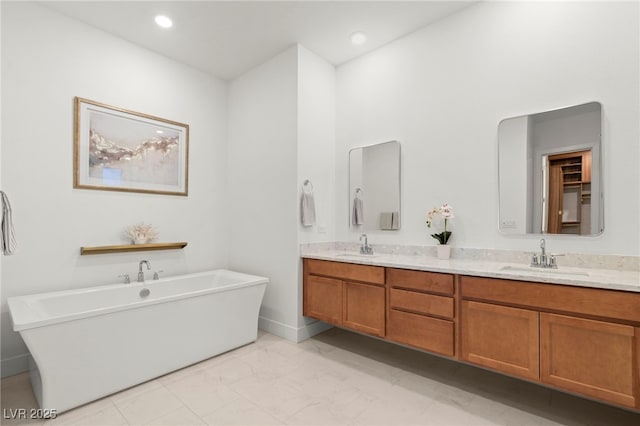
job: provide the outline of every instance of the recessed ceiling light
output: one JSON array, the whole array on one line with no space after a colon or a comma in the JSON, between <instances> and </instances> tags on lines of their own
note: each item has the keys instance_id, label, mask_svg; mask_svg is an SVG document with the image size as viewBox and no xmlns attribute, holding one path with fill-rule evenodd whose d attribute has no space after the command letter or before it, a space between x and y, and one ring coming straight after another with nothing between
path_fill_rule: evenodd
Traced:
<instances>
[{"instance_id":1,"label":"recessed ceiling light","mask_svg":"<svg viewBox=\"0 0 640 426\"><path fill-rule=\"evenodd\" d=\"M367 39L366 35L362 32L354 32L351 36L351 40L352 44L356 45L360 45L365 43Z\"/></svg>"},{"instance_id":2,"label":"recessed ceiling light","mask_svg":"<svg viewBox=\"0 0 640 426\"><path fill-rule=\"evenodd\" d=\"M156 133L159 134L163 134L164 133L163 130L156 130Z\"/></svg>"},{"instance_id":3,"label":"recessed ceiling light","mask_svg":"<svg viewBox=\"0 0 640 426\"><path fill-rule=\"evenodd\" d=\"M163 28L169 28L173 26L173 22L172 21L169 17L162 15L158 15L155 17L155 21L157 25Z\"/></svg>"}]
</instances>

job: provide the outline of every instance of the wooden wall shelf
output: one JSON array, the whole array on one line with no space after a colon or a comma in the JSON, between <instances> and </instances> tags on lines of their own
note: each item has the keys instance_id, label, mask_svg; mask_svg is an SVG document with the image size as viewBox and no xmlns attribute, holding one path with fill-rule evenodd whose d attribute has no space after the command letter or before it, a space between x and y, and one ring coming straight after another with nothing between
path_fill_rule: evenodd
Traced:
<instances>
[{"instance_id":1,"label":"wooden wall shelf","mask_svg":"<svg viewBox=\"0 0 640 426\"><path fill-rule=\"evenodd\" d=\"M117 245L105 246L83 247L80 248L80 254L85 255L130 252L144 251L167 250L183 249L189 243L185 242L175 242L173 243L161 243L139 244Z\"/></svg>"}]
</instances>

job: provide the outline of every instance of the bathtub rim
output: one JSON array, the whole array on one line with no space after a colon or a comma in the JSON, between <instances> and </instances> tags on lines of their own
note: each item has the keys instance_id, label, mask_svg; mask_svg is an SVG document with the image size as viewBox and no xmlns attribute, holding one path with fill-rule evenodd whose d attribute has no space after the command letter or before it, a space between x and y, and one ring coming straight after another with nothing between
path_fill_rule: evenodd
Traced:
<instances>
[{"instance_id":1,"label":"bathtub rim","mask_svg":"<svg viewBox=\"0 0 640 426\"><path fill-rule=\"evenodd\" d=\"M108 314L125 310L142 308L148 306L165 303L169 303L173 301L195 297L199 297L210 294L269 283L269 278L225 269L216 269L207 271L167 277L142 283L135 282L128 284L111 284L73 289L56 291L19 296L7 297L7 302L14 332L20 332L65 322L79 320L85 318ZM39 316L30 302L54 296L58 297L128 288L144 288L148 287L153 291L153 285L175 281L179 279L195 278L207 276L214 276L220 273L240 277L243 281L216 287L202 289L153 299L137 300L135 302L102 308L83 311L67 315L43 317Z\"/></svg>"}]
</instances>

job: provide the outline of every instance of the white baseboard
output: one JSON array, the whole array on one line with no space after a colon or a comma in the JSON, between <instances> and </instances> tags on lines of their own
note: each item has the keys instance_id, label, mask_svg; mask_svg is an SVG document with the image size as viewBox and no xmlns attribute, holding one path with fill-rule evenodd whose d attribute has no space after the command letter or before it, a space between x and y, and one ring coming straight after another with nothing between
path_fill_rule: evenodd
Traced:
<instances>
[{"instance_id":1,"label":"white baseboard","mask_svg":"<svg viewBox=\"0 0 640 426\"><path fill-rule=\"evenodd\" d=\"M327 330L334 326L320 321L316 321L299 328L288 325L260 316L258 323L258 328L269 333L283 338L290 341L298 343Z\"/></svg>"},{"instance_id":2,"label":"white baseboard","mask_svg":"<svg viewBox=\"0 0 640 426\"><path fill-rule=\"evenodd\" d=\"M314 322L306 325L298 329L298 338L297 343L308 339L329 329L333 328L333 325L320 321L314 321Z\"/></svg>"},{"instance_id":3,"label":"white baseboard","mask_svg":"<svg viewBox=\"0 0 640 426\"><path fill-rule=\"evenodd\" d=\"M0 369L1 377L3 378L29 371L29 353L1 360Z\"/></svg>"}]
</instances>

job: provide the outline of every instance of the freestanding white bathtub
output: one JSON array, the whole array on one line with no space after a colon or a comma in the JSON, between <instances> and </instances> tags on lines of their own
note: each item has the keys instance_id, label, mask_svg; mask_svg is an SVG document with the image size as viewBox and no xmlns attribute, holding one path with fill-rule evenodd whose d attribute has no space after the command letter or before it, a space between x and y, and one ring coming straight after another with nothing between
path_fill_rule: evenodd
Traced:
<instances>
[{"instance_id":1,"label":"freestanding white bathtub","mask_svg":"<svg viewBox=\"0 0 640 426\"><path fill-rule=\"evenodd\" d=\"M145 283L119 284L9 298L8 302L15 332L19 331L32 356L31 383L41 408L61 412L254 341L257 337L258 312L269 279L225 270L205 272L166 278Z\"/></svg>"}]
</instances>

